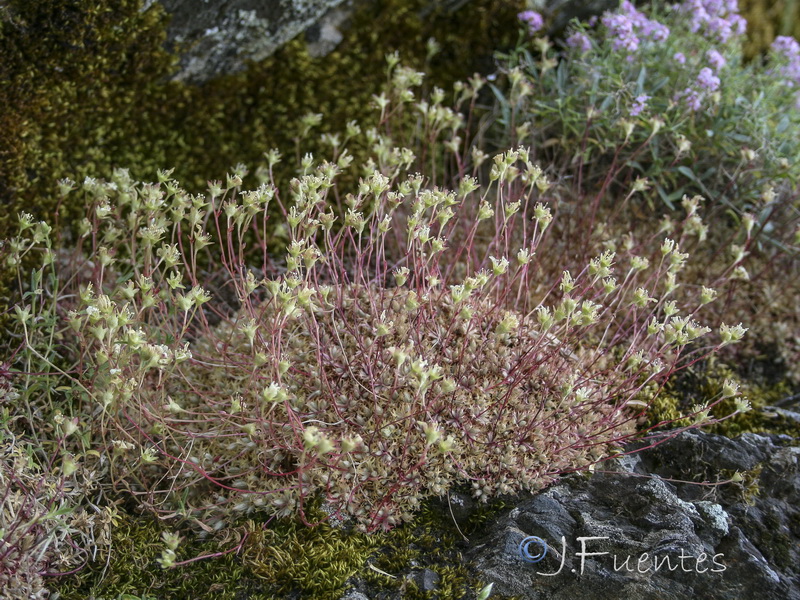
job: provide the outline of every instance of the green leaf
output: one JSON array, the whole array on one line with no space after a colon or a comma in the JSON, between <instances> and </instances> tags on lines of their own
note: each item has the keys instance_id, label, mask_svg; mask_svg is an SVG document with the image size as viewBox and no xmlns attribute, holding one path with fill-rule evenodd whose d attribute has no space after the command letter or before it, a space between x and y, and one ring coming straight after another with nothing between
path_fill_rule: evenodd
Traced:
<instances>
[{"instance_id":1,"label":"green leaf","mask_svg":"<svg viewBox=\"0 0 800 600\"><path fill-rule=\"evenodd\" d=\"M698 182L697 178L693 171L688 167L682 165L677 167L677 171L694 182Z\"/></svg>"},{"instance_id":2,"label":"green leaf","mask_svg":"<svg viewBox=\"0 0 800 600\"><path fill-rule=\"evenodd\" d=\"M478 592L477 600L487 600L489 597L492 591L494 583L490 583Z\"/></svg>"},{"instance_id":3,"label":"green leaf","mask_svg":"<svg viewBox=\"0 0 800 600\"><path fill-rule=\"evenodd\" d=\"M50 519L67 514L73 513L74 507L69 506L65 506L58 509L51 511L41 518L42 520L46 520Z\"/></svg>"},{"instance_id":4,"label":"green leaf","mask_svg":"<svg viewBox=\"0 0 800 600\"><path fill-rule=\"evenodd\" d=\"M560 61L556 71L556 82L558 87L559 93L563 93L567 87L567 76L566 61Z\"/></svg>"},{"instance_id":5,"label":"green leaf","mask_svg":"<svg viewBox=\"0 0 800 600\"><path fill-rule=\"evenodd\" d=\"M637 85L637 95L640 95L644 93L644 85L646 78L647 70L645 66L642 66L638 75L636 83Z\"/></svg>"},{"instance_id":6,"label":"green leaf","mask_svg":"<svg viewBox=\"0 0 800 600\"><path fill-rule=\"evenodd\" d=\"M675 206L666 192L662 186L658 185L656 187L658 193L662 200L671 210L675 211Z\"/></svg>"},{"instance_id":7,"label":"green leaf","mask_svg":"<svg viewBox=\"0 0 800 600\"><path fill-rule=\"evenodd\" d=\"M651 88L651 93L657 92L658 91L669 84L670 82L669 78L668 77L664 77L654 84Z\"/></svg>"},{"instance_id":8,"label":"green leaf","mask_svg":"<svg viewBox=\"0 0 800 600\"><path fill-rule=\"evenodd\" d=\"M751 137L743 134L737 133L728 133L728 137L738 142L746 144L750 144L752 141Z\"/></svg>"}]
</instances>

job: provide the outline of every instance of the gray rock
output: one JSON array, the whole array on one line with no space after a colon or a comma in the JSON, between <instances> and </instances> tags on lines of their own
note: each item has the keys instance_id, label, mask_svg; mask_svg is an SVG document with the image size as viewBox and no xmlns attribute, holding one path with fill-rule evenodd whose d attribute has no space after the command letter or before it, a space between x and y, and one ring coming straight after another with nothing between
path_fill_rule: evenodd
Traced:
<instances>
[{"instance_id":1,"label":"gray rock","mask_svg":"<svg viewBox=\"0 0 800 600\"><path fill-rule=\"evenodd\" d=\"M530 3L532 8L541 12L547 16L550 23L548 35L557 35L562 32L572 19L586 20L593 16L602 15L605 11L614 10L620 5L621 0L532 0Z\"/></svg>"},{"instance_id":2,"label":"gray rock","mask_svg":"<svg viewBox=\"0 0 800 600\"><path fill-rule=\"evenodd\" d=\"M306 30L305 35L307 43L307 50L309 55L315 58L324 57L334 50L344 38L342 31L345 24L351 15L351 11L344 7L339 7L329 11L317 22L313 24Z\"/></svg>"},{"instance_id":3,"label":"gray rock","mask_svg":"<svg viewBox=\"0 0 800 600\"><path fill-rule=\"evenodd\" d=\"M169 41L177 45L180 51L180 70L175 79L194 82L202 82L214 76L243 70L247 61L261 61L282 45L318 21L330 9L342 4L343 0L159 0L171 16L168 32ZM327 48L335 37L332 32L326 31Z\"/></svg>"},{"instance_id":4,"label":"gray rock","mask_svg":"<svg viewBox=\"0 0 800 600\"><path fill-rule=\"evenodd\" d=\"M514 596L528 600L575 600L581 598L604 600L684 600L691 597L706 600L800 600L800 451L794 438L748 434L733 439L692 431L664 435L661 445L608 461L591 476L567 476L538 494L508 500L513 507L468 541L458 541L460 557L484 584L495 583L492 597ZM438 582L432 561L422 557L397 576L414 581L420 590L436 594ZM341 600L401 600L404 591L376 589L357 576L348 581L350 591ZM685 481L728 481L735 469L745 475L742 484L696 485ZM452 518L445 499L432 505L447 519ZM527 543L528 560L523 559L519 549ZM471 590L462 599L474 600L476 592ZM465 499L451 491L450 504L456 498Z\"/></svg>"},{"instance_id":5,"label":"gray rock","mask_svg":"<svg viewBox=\"0 0 800 600\"><path fill-rule=\"evenodd\" d=\"M426 569L412 571L407 577L416 584L419 589L425 592L431 592L435 590L440 580L440 576L432 570L426 568Z\"/></svg>"},{"instance_id":6,"label":"gray rock","mask_svg":"<svg viewBox=\"0 0 800 600\"><path fill-rule=\"evenodd\" d=\"M695 431L681 433L659 446L611 463L609 468L588 478L573 476L517 505L465 553L483 580L495 583L494 592L534 600L571 600L575 598L653 600L757 598L771 600L800 599L800 449L785 444L797 441L785 436L744 435L734 440ZM680 482L695 479L698 472L708 481L728 480L735 469L757 479L759 495L748 495L741 485L699 486ZM519 547L533 536L547 544L547 553L538 563L524 560ZM533 539L528 553L537 559L543 543Z\"/></svg>"},{"instance_id":7,"label":"gray rock","mask_svg":"<svg viewBox=\"0 0 800 600\"><path fill-rule=\"evenodd\" d=\"M343 39L342 30L357 3L367 0L145 0L142 11L159 1L171 16L167 41L179 51L180 67L175 79L199 84L214 77L243 70L248 61L258 62L268 57L284 44L299 34L305 32L309 55L320 58L331 52ZM572 18L586 19L617 7L620 0L532 0L532 7L546 14L551 25L548 34L558 37ZM431 0L420 13L423 18L435 8L454 11L462 8L470 0Z\"/></svg>"},{"instance_id":8,"label":"gray rock","mask_svg":"<svg viewBox=\"0 0 800 600\"><path fill-rule=\"evenodd\" d=\"M359 591L354 590L350 590L343 595L339 600L370 600L370 598L364 594Z\"/></svg>"},{"instance_id":9,"label":"gray rock","mask_svg":"<svg viewBox=\"0 0 800 600\"><path fill-rule=\"evenodd\" d=\"M478 505L474 498L465 493L457 491L452 491L448 494L440 499L440 503L442 503L445 515L455 519L456 523L460 525L465 523L475 512Z\"/></svg>"}]
</instances>

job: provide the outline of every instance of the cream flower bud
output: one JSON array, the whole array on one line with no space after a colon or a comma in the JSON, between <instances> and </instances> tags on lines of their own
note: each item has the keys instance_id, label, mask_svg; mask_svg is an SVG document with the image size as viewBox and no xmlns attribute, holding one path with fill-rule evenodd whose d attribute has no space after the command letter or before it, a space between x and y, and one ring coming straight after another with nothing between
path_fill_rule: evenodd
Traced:
<instances>
[{"instance_id":1,"label":"cream flower bud","mask_svg":"<svg viewBox=\"0 0 800 600\"><path fill-rule=\"evenodd\" d=\"M444 377L439 385L441 393L446 394L452 393L456 390L457 386L455 380L449 377Z\"/></svg>"},{"instance_id":2,"label":"cream flower bud","mask_svg":"<svg viewBox=\"0 0 800 600\"><path fill-rule=\"evenodd\" d=\"M717 291L711 288L705 287L707 286L702 286L700 296L700 304L702 305L707 304L711 302L715 299L717 295Z\"/></svg>"},{"instance_id":3,"label":"cream flower bud","mask_svg":"<svg viewBox=\"0 0 800 600\"><path fill-rule=\"evenodd\" d=\"M537 223L543 232L546 229L552 220L552 215L550 209L541 203L537 203L534 208L534 214L533 218Z\"/></svg>"},{"instance_id":4,"label":"cream flower bud","mask_svg":"<svg viewBox=\"0 0 800 600\"><path fill-rule=\"evenodd\" d=\"M735 326L729 326L724 323L722 323L719 329L720 337L723 345L734 343L740 341L748 329L743 327L741 323Z\"/></svg>"},{"instance_id":5,"label":"cream flower bud","mask_svg":"<svg viewBox=\"0 0 800 600\"><path fill-rule=\"evenodd\" d=\"M453 452L456 444L455 440L452 435L448 435L446 439L439 442L438 446L438 450L443 453Z\"/></svg>"},{"instance_id":6,"label":"cream flower bud","mask_svg":"<svg viewBox=\"0 0 800 600\"><path fill-rule=\"evenodd\" d=\"M481 204L478 211L477 220L479 221L491 218L494 214L494 211L491 207L488 202L484 200Z\"/></svg>"},{"instance_id":7,"label":"cream flower bud","mask_svg":"<svg viewBox=\"0 0 800 600\"><path fill-rule=\"evenodd\" d=\"M397 268L393 273L394 278L395 282L398 287L402 286L406 283L409 273L409 269L406 267Z\"/></svg>"},{"instance_id":8,"label":"cream flower bud","mask_svg":"<svg viewBox=\"0 0 800 600\"><path fill-rule=\"evenodd\" d=\"M505 335L514 331L519 327L519 320L514 314L509 313L505 315L502 321L499 322L496 328L496 333L499 335Z\"/></svg>"},{"instance_id":9,"label":"cream flower bud","mask_svg":"<svg viewBox=\"0 0 800 600\"><path fill-rule=\"evenodd\" d=\"M751 233L755 223L755 216L749 213L745 213L742 217L742 223L745 229L748 239L751 235Z\"/></svg>"},{"instance_id":10,"label":"cream flower bud","mask_svg":"<svg viewBox=\"0 0 800 600\"><path fill-rule=\"evenodd\" d=\"M637 256L635 255L631 257L631 268L638 271L648 268L649 264L649 260L645 257Z\"/></svg>"},{"instance_id":11,"label":"cream flower bud","mask_svg":"<svg viewBox=\"0 0 800 600\"><path fill-rule=\"evenodd\" d=\"M536 317L538 322L541 326L544 331L546 331L552 327L554 323L554 320L550 310L546 307L542 306L538 306L536 309Z\"/></svg>"},{"instance_id":12,"label":"cream flower bud","mask_svg":"<svg viewBox=\"0 0 800 600\"><path fill-rule=\"evenodd\" d=\"M738 395L739 385L736 381L730 379L726 379L722 385L721 396L723 398L729 398Z\"/></svg>"},{"instance_id":13,"label":"cream flower bud","mask_svg":"<svg viewBox=\"0 0 800 600\"><path fill-rule=\"evenodd\" d=\"M575 283L569 271L563 271L560 286L561 291L568 294L575 288Z\"/></svg>"},{"instance_id":14,"label":"cream flower bud","mask_svg":"<svg viewBox=\"0 0 800 600\"><path fill-rule=\"evenodd\" d=\"M646 289L641 287L634 292L633 297L633 301L634 305L640 308L644 308L648 303L657 301L655 299L650 297Z\"/></svg>"},{"instance_id":15,"label":"cream flower bud","mask_svg":"<svg viewBox=\"0 0 800 600\"><path fill-rule=\"evenodd\" d=\"M603 280L603 288L606 295L613 293L617 287L617 283L615 278L607 278Z\"/></svg>"},{"instance_id":16,"label":"cream flower bud","mask_svg":"<svg viewBox=\"0 0 800 600\"><path fill-rule=\"evenodd\" d=\"M648 325L647 330L648 335L654 335L658 333L663 330L663 324L659 322L654 316Z\"/></svg>"},{"instance_id":17,"label":"cream flower bud","mask_svg":"<svg viewBox=\"0 0 800 600\"><path fill-rule=\"evenodd\" d=\"M441 437L441 433L438 428L437 424L431 424L420 421L418 423L423 430L426 440L426 445L430 446L438 441Z\"/></svg>"},{"instance_id":18,"label":"cream flower bud","mask_svg":"<svg viewBox=\"0 0 800 600\"><path fill-rule=\"evenodd\" d=\"M408 355L403 349L394 347L390 347L388 350L395 361L398 367L402 366L403 364L409 357Z\"/></svg>"},{"instance_id":19,"label":"cream flower bud","mask_svg":"<svg viewBox=\"0 0 800 600\"><path fill-rule=\"evenodd\" d=\"M490 255L490 260L492 264L492 270L494 274L499 276L503 274L507 271L508 265L508 259L504 257L498 259Z\"/></svg>"},{"instance_id":20,"label":"cream flower bud","mask_svg":"<svg viewBox=\"0 0 800 600\"><path fill-rule=\"evenodd\" d=\"M737 265L734 269L730 277L731 280L740 280L747 281L750 279L749 274L745 268L741 265Z\"/></svg>"},{"instance_id":21,"label":"cream flower bud","mask_svg":"<svg viewBox=\"0 0 800 600\"><path fill-rule=\"evenodd\" d=\"M62 473L65 477L69 477L79 468L74 458L68 453L64 455L62 462Z\"/></svg>"},{"instance_id":22,"label":"cream flower bud","mask_svg":"<svg viewBox=\"0 0 800 600\"><path fill-rule=\"evenodd\" d=\"M416 310L420 305L417 293L411 290L407 295L405 300L404 307L406 310L411 311Z\"/></svg>"}]
</instances>

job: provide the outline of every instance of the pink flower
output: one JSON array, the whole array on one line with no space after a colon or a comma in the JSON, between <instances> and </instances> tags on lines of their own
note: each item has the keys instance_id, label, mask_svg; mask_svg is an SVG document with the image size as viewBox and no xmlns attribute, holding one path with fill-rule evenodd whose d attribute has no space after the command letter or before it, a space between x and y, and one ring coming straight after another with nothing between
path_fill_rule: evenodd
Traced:
<instances>
[{"instance_id":1,"label":"pink flower","mask_svg":"<svg viewBox=\"0 0 800 600\"><path fill-rule=\"evenodd\" d=\"M700 72L697 78L697 84L702 88L713 92L719 88L720 80L713 72L710 68L706 67L700 70Z\"/></svg>"},{"instance_id":2,"label":"pink flower","mask_svg":"<svg viewBox=\"0 0 800 600\"><path fill-rule=\"evenodd\" d=\"M706 37L714 37L719 41L723 43L734 35L744 35L747 25L746 20L738 14L738 4L736 0L684 0L680 9L691 17L690 29L694 32L703 30Z\"/></svg>"},{"instance_id":3,"label":"pink flower","mask_svg":"<svg viewBox=\"0 0 800 600\"><path fill-rule=\"evenodd\" d=\"M529 33L533 34L543 28L544 23L542 15L540 13L529 10L520 13L517 15L519 20L528 26Z\"/></svg>"},{"instance_id":4,"label":"pink flower","mask_svg":"<svg viewBox=\"0 0 800 600\"><path fill-rule=\"evenodd\" d=\"M727 60L716 50L712 49L707 51L706 57L713 70L718 71L727 64Z\"/></svg>"},{"instance_id":5,"label":"pink flower","mask_svg":"<svg viewBox=\"0 0 800 600\"><path fill-rule=\"evenodd\" d=\"M575 32L566 39L567 46L578 49L582 52L586 52L590 51L592 47L590 39L584 34L579 32Z\"/></svg>"},{"instance_id":6,"label":"pink flower","mask_svg":"<svg viewBox=\"0 0 800 600\"><path fill-rule=\"evenodd\" d=\"M646 103L651 97L643 94L636 97L630 111L630 116L634 117L639 115L645 107Z\"/></svg>"},{"instance_id":7,"label":"pink flower","mask_svg":"<svg viewBox=\"0 0 800 600\"><path fill-rule=\"evenodd\" d=\"M690 110L697 112L702 106L702 97L697 91L688 87L674 96L675 101L682 99Z\"/></svg>"}]
</instances>

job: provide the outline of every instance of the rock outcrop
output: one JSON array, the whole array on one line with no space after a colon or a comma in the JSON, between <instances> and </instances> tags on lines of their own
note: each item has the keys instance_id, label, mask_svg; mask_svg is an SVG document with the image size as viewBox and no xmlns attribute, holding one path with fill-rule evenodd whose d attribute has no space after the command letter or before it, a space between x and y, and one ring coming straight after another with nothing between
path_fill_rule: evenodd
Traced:
<instances>
[{"instance_id":1,"label":"rock outcrop","mask_svg":"<svg viewBox=\"0 0 800 600\"><path fill-rule=\"evenodd\" d=\"M180 70L175 78L186 81L202 82L215 76L243 70L247 61L260 61L272 54L276 49L317 22L331 9L341 4L344 0L159 0L171 16L168 32L170 42L176 45L180 55Z\"/></svg>"},{"instance_id":2,"label":"rock outcrop","mask_svg":"<svg viewBox=\"0 0 800 600\"><path fill-rule=\"evenodd\" d=\"M159 1L171 16L168 32L169 42L177 50L180 57L180 67L175 79L199 84L216 76L243 70L249 60L257 62L269 56L282 45L305 31L311 57L323 56L333 50L343 37L341 31L357 3L368 0L150 0L145 7ZM572 18L586 19L620 5L618 0L540 0L532 4L548 18L550 35L559 36ZM462 8L470 0L429 0L430 9L438 7L451 12Z\"/></svg>"},{"instance_id":3,"label":"rock outcrop","mask_svg":"<svg viewBox=\"0 0 800 600\"><path fill-rule=\"evenodd\" d=\"M683 600L694 598L709 600L800 600L800 450L794 437L746 434L734 439L695 431L666 434L667 439L655 447L604 463L591 476L571 475L542 492L514 502L514 508L494 520L481 535L459 545L463 560L481 581L494 583L491 599L511 596L528 600L573 600L584 597L594 600ZM405 575L417 588L437 595L437 581L431 570L441 565L419 563ZM356 577L343 599L396 600L404 595L373 589ZM462 524L476 508L468 498L451 493L452 515L445 502L441 510ZM462 597L474 600L475 590Z\"/></svg>"},{"instance_id":4,"label":"rock outcrop","mask_svg":"<svg viewBox=\"0 0 800 600\"><path fill-rule=\"evenodd\" d=\"M493 526L488 534L466 553L483 579L495 582L495 592L533 600L586 598L601 599L660 600L753 598L783 600L800 598L800 448L791 445L792 437L746 434L734 440L694 431L684 432L654 448L617 460L589 478L569 477L516 507ZM687 479L712 483L729 479L738 471L743 482L714 485L684 483Z\"/></svg>"}]
</instances>

